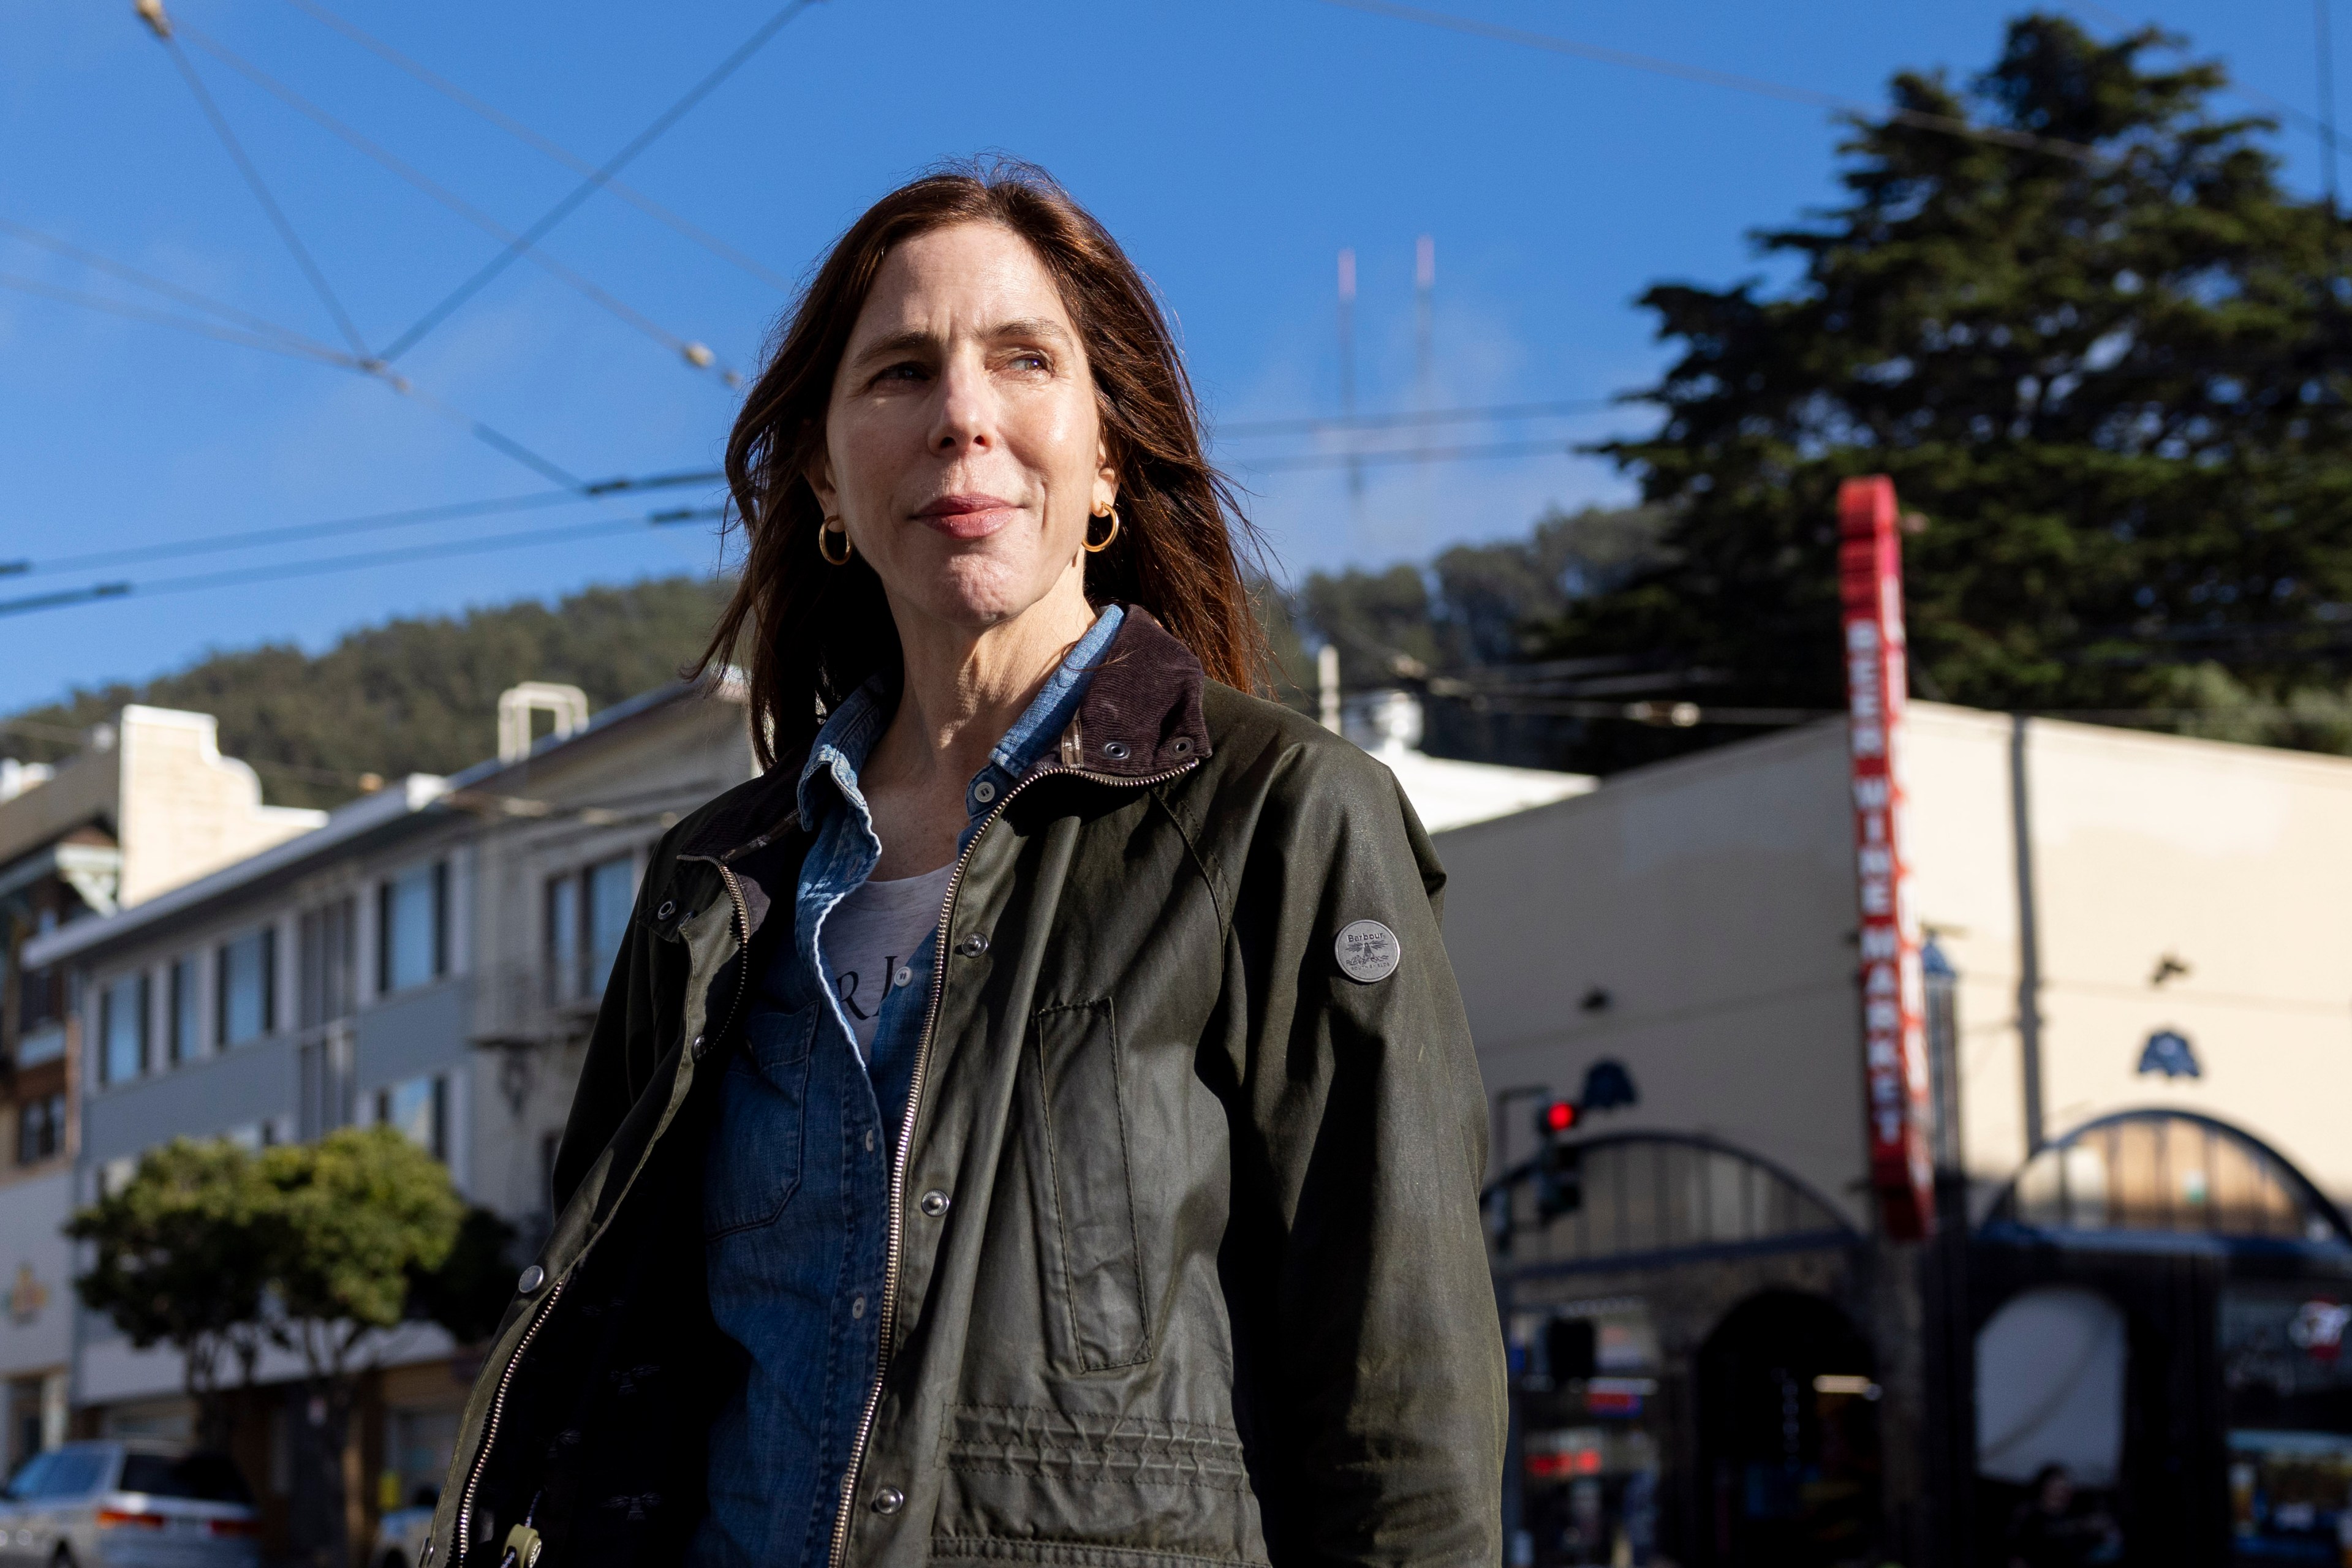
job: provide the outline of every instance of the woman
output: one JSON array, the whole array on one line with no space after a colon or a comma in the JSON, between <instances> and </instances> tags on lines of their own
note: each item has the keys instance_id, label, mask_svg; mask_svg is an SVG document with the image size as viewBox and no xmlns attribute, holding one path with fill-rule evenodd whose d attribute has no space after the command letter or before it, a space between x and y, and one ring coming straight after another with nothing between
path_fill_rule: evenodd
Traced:
<instances>
[{"instance_id":1,"label":"woman","mask_svg":"<svg viewBox=\"0 0 2352 1568\"><path fill-rule=\"evenodd\" d=\"M1503 1396L1499 1341L1475 1203L1485 1159L1483 1093L1436 920L1442 873L1387 770L1287 709L1246 695L1260 660L1223 485L1205 461L1187 380L1149 287L1105 231L1038 172L922 178L878 202L834 246L745 403L727 459L750 555L709 655L746 663L762 775L677 824L655 852L597 1023L555 1173L560 1218L484 1367L435 1529L444 1559L818 1567L988 1560L1102 1564L1496 1562Z\"/></svg>"}]
</instances>

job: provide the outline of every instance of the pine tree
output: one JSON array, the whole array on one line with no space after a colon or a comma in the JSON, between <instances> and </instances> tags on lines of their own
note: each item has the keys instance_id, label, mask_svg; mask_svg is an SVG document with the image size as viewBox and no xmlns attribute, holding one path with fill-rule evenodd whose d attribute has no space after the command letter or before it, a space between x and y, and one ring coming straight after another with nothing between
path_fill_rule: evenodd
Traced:
<instances>
[{"instance_id":1,"label":"pine tree","mask_svg":"<svg viewBox=\"0 0 2352 1568\"><path fill-rule=\"evenodd\" d=\"M2217 709L2203 727L2243 730L2250 700L2301 709L2265 733L2314 745L2345 736L2344 658L2352 645L2352 336L2343 225L2327 206L2284 192L2263 120L2218 117L2219 66L2151 63L2179 43L2150 29L2104 46L2062 17L2034 14L2011 24L1999 59L1962 93L1934 74L1895 78L1895 115L1850 120L1843 204L1801 225L1757 235L1760 254L1800 266L1790 287L1656 285L1643 298L1681 355L1645 399L1664 413L1657 434L1605 447L1673 517L1666 561L1620 589L1572 603L1546 641L1549 654L1664 650L1714 674L1701 700L1839 706L1833 494L1847 475L1890 473L1918 531L1906 544L1915 668L1921 695L1988 706L2070 710ZM2021 134L1980 140L1931 129L1917 115Z\"/></svg>"}]
</instances>

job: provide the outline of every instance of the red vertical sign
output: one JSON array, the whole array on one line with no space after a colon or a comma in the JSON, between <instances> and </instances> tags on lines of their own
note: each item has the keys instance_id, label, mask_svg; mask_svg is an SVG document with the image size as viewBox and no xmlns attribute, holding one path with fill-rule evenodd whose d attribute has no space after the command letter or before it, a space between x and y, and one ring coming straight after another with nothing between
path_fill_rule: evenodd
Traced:
<instances>
[{"instance_id":1,"label":"red vertical sign","mask_svg":"<svg viewBox=\"0 0 2352 1568\"><path fill-rule=\"evenodd\" d=\"M1929 1096L1918 930L1908 895L1901 748L1907 685L1898 517L1893 481L1881 476L1844 480L1839 494L1840 570L1850 716L1851 779L1856 841L1865 1076L1872 1176L1885 1234L1893 1239L1920 1239L1932 1232L1934 1217Z\"/></svg>"}]
</instances>

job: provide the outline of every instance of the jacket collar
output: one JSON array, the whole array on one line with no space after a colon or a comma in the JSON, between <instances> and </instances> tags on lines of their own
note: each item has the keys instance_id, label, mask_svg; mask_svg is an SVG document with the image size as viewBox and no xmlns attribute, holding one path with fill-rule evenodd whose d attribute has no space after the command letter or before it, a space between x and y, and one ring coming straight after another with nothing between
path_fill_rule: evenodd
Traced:
<instances>
[{"instance_id":1,"label":"jacket collar","mask_svg":"<svg viewBox=\"0 0 2352 1568\"><path fill-rule=\"evenodd\" d=\"M1118 781L1139 781L1190 766L1212 755L1202 707L1203 672L1192 653L1141 607L1130 604L1057 747L1047 748L1032 773L1064 766ZM678 846L680 856L728 860L763 847L798 824L796 792L805 754L794 754L723 799Z\"/></svg>"}]
</instances>

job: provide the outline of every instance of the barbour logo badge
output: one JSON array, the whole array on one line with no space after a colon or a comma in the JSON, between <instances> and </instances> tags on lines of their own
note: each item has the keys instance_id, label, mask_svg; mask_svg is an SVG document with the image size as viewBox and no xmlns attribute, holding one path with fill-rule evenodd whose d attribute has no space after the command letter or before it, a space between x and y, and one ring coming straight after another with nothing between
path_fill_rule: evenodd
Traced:
<instances>
[{"instance_id":1,"label":"barbour logo badge","mask_svg":"<svg viewBox=\"0 0 2352 1568\"><path fill-rule=\"evenodd\" d=\"M1339 933L1334 947L1339 968L1349 978L1360 983L1370 984L1384 979L1393 973L1401 961L1401 946L1394 933L1383 924L1371 920L1359 920L1345 926Z\"/></svg>"}]
</instances>

